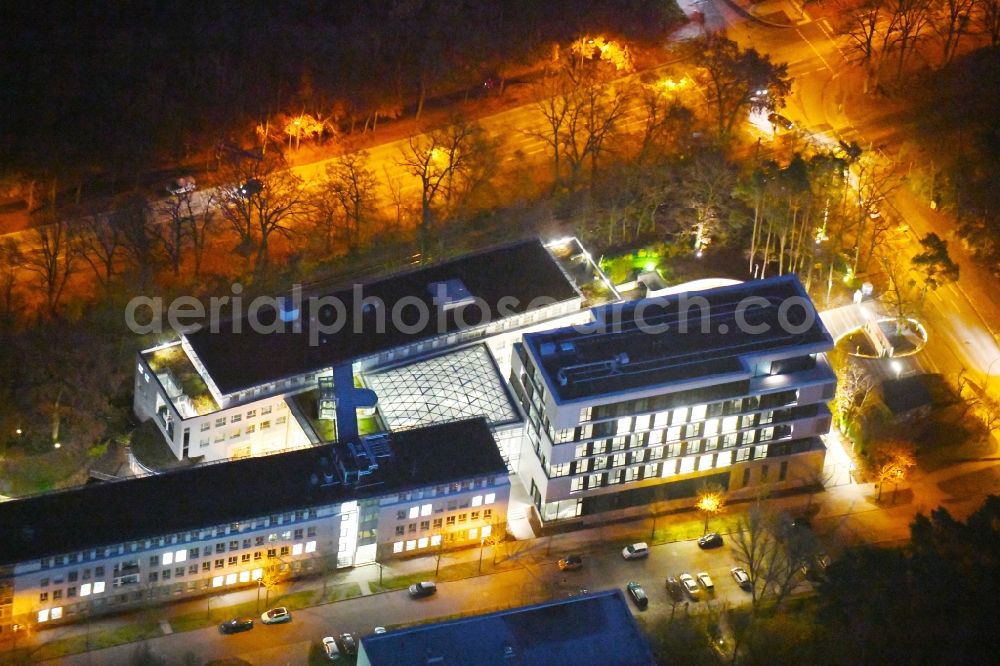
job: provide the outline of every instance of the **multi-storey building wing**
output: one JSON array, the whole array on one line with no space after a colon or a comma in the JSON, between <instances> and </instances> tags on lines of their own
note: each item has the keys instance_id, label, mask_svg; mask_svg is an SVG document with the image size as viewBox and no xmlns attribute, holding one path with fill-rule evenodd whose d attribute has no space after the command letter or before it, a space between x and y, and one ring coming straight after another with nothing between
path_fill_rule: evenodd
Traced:
<instances>
[{"instance_id":1,"label":"multi-storey building wing","mask_svg":"<svg viewBox=\"0 0 1000 666\"><path fill-rule=\"evenodd\" d=\"M483 418L441 424L263 457L208 465L0 503L0 629L7 631L13 623L45 625L146 602L206 593L376 561L425 547L475 544L504 524L510 486L506 467Z\"/></svg>"},{"instance_id":2,"label":"multi-storey building wing","mask_svg":"<svg viewBox=\"0 0 1000 666\"><path fill-rule=\"evenodd\" d=\"M835 377L823 355L834 344L795 275L661 298L611 304L595 309L593 325L527 334L514 350L512 382L528 420L517 472L543 522L601 520L646 510L650 504L694 496L698 485L711 481L734 493L761 483L783 486L816 483L826 451L820 436L828 431L832 417L826 403L834 397Z\"/></svg>"},{"instance_id":3,"label":"multi-storey building wing","mask_svg":"<svg viewBox=\"0 0 1000 666\"><path fill-rule=\"evenodd\" d=\"M588 255L571 239L557 247L545 246L538 239L511 244L428 267L326 293L294 293L255 308L252 326L250 315L206 326L173 342L139 353L135 376L134 410L142 420L153 419L177 460L194 459L210 461L260 455L315 445L332 438L317 434L308 422L316 417L291 397L316 389L327 379L342 394L362 382L359 375L479 342L486 342L504 378L509 372L510 348L523 330L563 324L588 317L575 279L592 268L577 260ZM357 430L353 415L339 410L334 432L347 438ZM365 416L374 413L374 405L364 404ZM338 367L343 382L335 382Z\"/></svg>"}]
</instances>

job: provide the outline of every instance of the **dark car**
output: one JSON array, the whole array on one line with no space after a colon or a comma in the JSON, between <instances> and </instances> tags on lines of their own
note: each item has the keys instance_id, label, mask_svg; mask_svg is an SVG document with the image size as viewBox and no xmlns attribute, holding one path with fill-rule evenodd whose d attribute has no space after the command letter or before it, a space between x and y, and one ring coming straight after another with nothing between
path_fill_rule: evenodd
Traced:
<instances>
[{"instance_id":1,"label":"dark car","mask_svg":"<svg viewBox=\"0 0 1000 666\"><path fill-rule=\"evenodd\" d=\"M358 650L357 639L355 635L351 633L343 633L339 638L339 643L343 653L351 656L356 655Z\"/></svg>"},{"instance_id":2,"label":"dark car","mask_svg":"<svg viewBox=\"0 0 1000 666\"><path fill-rule=\"evenodd\" d=\"M704 536L698 539L698 544L701 549L708 549L720 547L723 545L723 538L718 532L704 535Z\"/></svg>"},{"instance_id":3,"label":"dark car","mask_svg":"<svg viewBox=\"0 0 1000 666\"><path fill-rule=\"evenodd\" d=\"M572 571L580 569L582 566L582 557L578 555L569 555L558 560L558 568L563 571Z\"/></svg>"},{"instance_id":4,"label":"dark car","mask_svg":"<svg viewBox=\"0 0 1000 666\"><path fill-rule=\"evenodd\" d=\"M255 178L251 178L238 188L240 194L246 197L253 196L259 194L263 191L264 187L263 183L259 180Z\"/></svg>"},{"instance_id":5,"label":"dark car","mask_svg":"<svg viewBox=\"0 0 1000 666\"><path fill-rule=\"evenodd\" d=\"M627 584L627 592L639 610L645 610L648 606L648 598L645 592L639 583L632 581Z\"/></svg>"},{"instance_id":6,"label":"dark car","mask_svg":"<svg viewBox=\"0 0 1000 666\"><path fill-rule=\"evenodd\" d=\"M673 601L680 602L684 600L684 590L677 578L673 576L668 576L666 579L666 588Z\"/></svg>"},{"instance_id":7,"label":"dark car","mask_svg":"<svg viewBox=\"0 0 1000 666\"><path fill-rule=\"evenodd\" d=\"M780 127L785 130L790 130L795 126L788 118L776 113L770 113L768 116L768 120L773 126Z\"/></svg>"},{"instance_id":8,"label":"dark car","mask_svg":"<svg viewBox=\"0 0 1000 666\"><path fill-rule=\"evenodd\" d=\"M409 595L413 598L421 598L430 596L436 593L436 584L433 582L424 581L424 582L417 583L410 585L408 589Z\"/></svg>"},{"instance_id":9,"label":"dark car","mask_svg":"<svg viewBox=\"0 0 1000 666\"><path fill-rule=\"evenodd\" d=\"M253 618L245 617L238 617L226 621L219 625L219 632L225 634L230 634L253 630L254 622Z\"/></svg>"}]
</instances>

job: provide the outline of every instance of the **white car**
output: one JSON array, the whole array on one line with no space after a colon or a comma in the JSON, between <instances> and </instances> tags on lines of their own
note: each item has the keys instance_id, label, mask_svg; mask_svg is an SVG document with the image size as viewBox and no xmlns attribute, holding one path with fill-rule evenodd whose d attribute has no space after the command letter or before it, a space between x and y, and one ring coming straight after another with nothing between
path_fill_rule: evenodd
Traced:
<instances>
[{"instance_id":1,"label":"white car","mask_svg":"<svg viewBox=\"0 0 1000 666\"><path fill-rule=\"evenodd\" d=\"M272 624L283 623L291 621L292 617L287 608L283 607L278 607L264 612L261 616L261 621L265 624Z\"/></svg>"},{"instance_id":2,"label":"white car","mask_svg":"<svg viewBox=\"0 0 1000 666\"><path fill-rule=\"evenodd\" d=\"M334 637L330 636L322 638L323 647L326 655L331 661L339 658L341 654L340 650Z\"/></svg>"},{"instance_id":3,"label":"white car","mask_svg":"<svg viewBox=\"0 0 1000 666\"><path fill-rule=\"evenodd\" d=\"M701 584L709 591L714 590L714 585L712 580L710 576L707 572L700 572L696 575Z\"/></svg>"},{"instance_id":4,"label":"white car","mask_svg":"<svg viewBox=\"0 0 1000 666\"><path fill-rule=\"evenodd\" d=\"M731 574L734 580L740 588L749 591L751 586L749 576L745 569L739 566L731 568Z\"/></svg>"},{"instance_id":5,"label":"white car","mask_svg":"<svg viewBox=\"0 0 1000 666\"><path fill-rule=\"evenodd\" d=\"M700 589L698 584L692 576L686 573L679 575L679 579L685 590L691 598L697 600Z\"/></svg>"},{"instance_id":6,"label":"white car","mask_svg":"<svg viewBox=\"0 0 1000 666\"><path fill-rule=\"evenodd\" d=\"M639 542L626 546L622 551L622 557L627 560L638 559L646 557L649 555L649 550L648 545L644 542Z\"/></svg>"}]
</instances>

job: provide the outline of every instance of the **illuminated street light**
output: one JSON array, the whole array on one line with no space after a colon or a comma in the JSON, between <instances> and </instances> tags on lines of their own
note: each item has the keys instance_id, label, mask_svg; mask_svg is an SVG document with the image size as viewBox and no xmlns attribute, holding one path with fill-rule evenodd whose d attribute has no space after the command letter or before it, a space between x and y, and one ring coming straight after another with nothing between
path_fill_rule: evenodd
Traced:
<instances>
[{"instance_id":1,"label":"illuminated street light","mask_svg":"<svg viewBox=\"0 0 1000 666\"><path fill-rule=\"evenodd\" d=\"M703 512L705 516L704 528L703 533L707 533L709 517L722 511L723 505L723 498L722 491L711 487L707 487L700 490L698 500L696 507L699 511Z\"/></svg>"},{"instance_id":2,"label":"illuminated street light","mask_svg":"<svg viewBox=\"0 0 1000 666\"><path fill-rule=\"evenodd\" d=\"M901 373L903 369L902 363L896 360L893 360L890 365L895 374L897 379L899 378Z\"/></svg>"}]
</instances>

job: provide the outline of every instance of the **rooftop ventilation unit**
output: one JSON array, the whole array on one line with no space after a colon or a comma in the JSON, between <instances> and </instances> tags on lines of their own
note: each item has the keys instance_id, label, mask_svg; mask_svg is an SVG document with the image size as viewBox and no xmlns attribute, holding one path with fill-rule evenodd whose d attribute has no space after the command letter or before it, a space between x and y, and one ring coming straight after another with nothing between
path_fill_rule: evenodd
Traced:
<instances>
[{"instance_id":1,"label":"rooftop ventilation unit","mask_svg":"<svg viewBox=\"0 0 1000 666\"><path fill-rule=\"evenodd\" d=\"M559 353L562 355L570 355L576 353L576 344L572 341L564 341L559 343Z\"/></svg>"},{"instance_id":2,"label":"rooftop ventilation unit","mask_svg":"<svg viewBox=\"0 0 1000 666\"><path fill-rule=\"evenodd\" d=\"M556 351L556 347L555 343L551 342L543 342L540 346L540 353L542 357L550 357L554 355Z\"/></svg>"},{"instance_id":3,"label":"rooftop ventilation unit","mask_svg":"<svg viewBox=\"0 0 1000 666\"><path fill-rule=\"evenodd\" d=\"M464 284L461 279L455 278L428 284L427 288L436 307L443 311L449 311L473 303L475 299Z\"/></svg>"}]
</instances>

